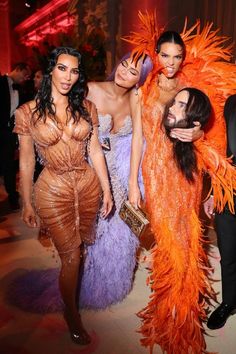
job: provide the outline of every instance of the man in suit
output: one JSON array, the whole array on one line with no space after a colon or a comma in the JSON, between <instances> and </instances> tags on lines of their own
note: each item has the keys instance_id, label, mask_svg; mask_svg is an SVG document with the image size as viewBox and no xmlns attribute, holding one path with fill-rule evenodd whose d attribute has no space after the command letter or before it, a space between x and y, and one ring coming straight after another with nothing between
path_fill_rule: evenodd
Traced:
<instances>
[{"instance_id":1,"label":"man in suit","mask_svg":"<svg viewBox=\"0 0 236 354\"><path fill-rule=\"evenodd\" d=\"M236 215L231 213L227 205L223 212L215 214L215 228L217 236L217 241L221 259L222 297L222 303L213 311L208 320L207 325L209 329L218 329L224 326L229 316L234 315L236 308ZM227 132L227 156L231 157L234 165L236 165L236 94L229 97L226 101L224 109L224 114L226 122ZM212 217L213 213L213 195L204 204L204 209L208 217ZM234 198L234 206L236 212L236 195Z\"/></svg>"},{"instance_id":2,"label":"man in suit","mask_svg":"<svg viewBox=\"0 0 236 354\"><path fill-rule=\"evenodd\" d=\"M0 160L1 168L4 180L5 189L8 194L8 199L10 207L13 211L19 209L19 195L16 189L16 174L15 153L17 145L17 135L12 132L14 125L14 113L17 107L22 103L18 88L27 80L28 80L31 73L28 64L22 62L16 64L11 72L7 75L0 76Z\"/></svg>"}]
</instances>

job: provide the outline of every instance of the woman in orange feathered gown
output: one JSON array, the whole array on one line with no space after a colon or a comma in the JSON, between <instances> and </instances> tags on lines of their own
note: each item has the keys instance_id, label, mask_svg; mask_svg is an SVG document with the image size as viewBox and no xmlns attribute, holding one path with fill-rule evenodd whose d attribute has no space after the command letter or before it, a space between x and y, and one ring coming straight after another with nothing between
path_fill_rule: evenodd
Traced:
<instances>
[{"instance_id":1,"label":"woman in orange feathered gown","mask_svg":"<svg viewBox=\"0 0 236 354\"><path fill-rule=\"evenodd\" d=\"M156 243L152 251L152 269L149 281L152 292L148 306L139 313L143 322L141 330L143 336L142 344L150 347L151 353L156 343L168 354L205 353L206 347L202 323L206 320L209 299L215 298L209 279L209 269L207 256L203 247L203 240L198 213L201 200L202 180L202 171L206 170L212 177L212 187L214 191L216 206L220 211L228 199L232 207L232 191L236 186L234 169L210 146L209 142L222 152L225 148L225 128L222 113L224 99L232 88L232 79L225 83L224 91L221 88L223 79L219 82L222 72L229 73L223 78L227 80L231 68L220 61L229 57L229 49L222 50L222 41L212 41L211 25L200 33L198 23L198 32L194 37L190 31L183 34L184 44L176 32L164 32L158 40L156 50L158 54L149 46L145 46L145 40L141 41L139 34L133 34L132 43L139 44L134 51L138 55L148 53L157 62L153 71L139 95L132 97L133 137L129 198L134 205L140 205L140 195L137 183L137 172L141 157L143 134L146 142L146 148L142 164L145 192L145 204ZM196 86L209 95L214 110L205 133L205 139L200 139L194 143L197 158L198 174L191 184L179 169L173 156L172 144L161 127L162 113L167 102L184 86ZM155 29L155 17L141 16L146 35ZM172 137L184 141L192 140L189 130L178 129L171 132ZM140 100L142 104L142 121L141 114ZM213 44L211 48L208 44L208 40ZM152 43L155 37L151 32ZM182 64L187 48L185 62Z\"/></svg>"}]
</instances>

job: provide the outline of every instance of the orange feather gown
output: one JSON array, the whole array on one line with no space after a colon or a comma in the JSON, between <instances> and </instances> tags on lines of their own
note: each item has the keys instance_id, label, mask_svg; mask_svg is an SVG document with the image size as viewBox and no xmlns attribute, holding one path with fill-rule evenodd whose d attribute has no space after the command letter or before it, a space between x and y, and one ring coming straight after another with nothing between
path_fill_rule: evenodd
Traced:
<instances>
[{"instance_id":1,"label":"orange feather gown","mask_svg":"<svg viewBox=\"0 0 236 354\"><path fill-rule=\"evenodd\" d=\"M141 341L143 345L149 347L152 354L155 343L159 345L164 352L170 354L194 354L207 353L204 332L203 323L206 319L208 306L210 299L215 299L215 294L211 286L210 278L211 270L209 266L201 224L198 217L201 198L203 171L208 172L211 177L216 209L221 210L228 201L233 211L233 194L236 187L236 175L235 170L223 157L226 142L225 133L225 125L223 115L223 107L226 97L236 89L236 75L232 74L232 65L225 61L230 59L230 47L223 49L224 38L216 36L216 32L211 32L211 25L207 25L201 32L199 22L188 31L184 30L182 35L187 48L187 55L178 79L178 86L172 94L174 96L178 89L188 86L196 87L204 91L210 97L213 108L213 112L204 138L194 143L197 156L199 173L195 177L194 183L189 183L178 168L173 157L172 144L161 127L161 118L162 112L160 103L161 93L157 83L158 65L153 49L158 35L155 15L139 14L142 24L143 34L133 33L127 40L136 45L134 52L138 56L142 53L150 54L154 62L154 69L143 88L142 122L146 146L142 167L145 190L145 202L156 244L152 250L152 268L149 279L151 293L148 305L139 314L142 320L141 332L143 337ZM197 34L192 34L195 29Z\"/></svg>"}]
</instances>

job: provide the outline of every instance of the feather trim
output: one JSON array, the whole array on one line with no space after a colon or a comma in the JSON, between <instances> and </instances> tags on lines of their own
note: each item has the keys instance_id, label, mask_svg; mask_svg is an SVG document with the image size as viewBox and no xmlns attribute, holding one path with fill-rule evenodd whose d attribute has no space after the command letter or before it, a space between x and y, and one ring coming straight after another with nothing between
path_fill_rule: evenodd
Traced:
<instances>
[{"instance_id":1,"label":"feather trim","mask_svg":"<svg viewBox=\"0 0 236 354\"><path fill-rule=\"evenodd\" d=\"M232 44L227 45L228 37L218 35L219 29L212 30L213 24L208 22L201 30L201 25L199 20L189 29L187 29L187 20L185 20L184 28L181 34L186 46L186 57L181 70L178 75L184 86L196 87L204 92L209 96L213 109L213 113L205 132L205 138L222 154L226 154L226 129L223 114L223 109L225 101L229 95L236 93L236 75L235 64L230 63L232 55ZM156 11L149 13L147 10L146 13L138 13L141 28L139 32L131 32L130 35L122 38L135 46L131 54L136 58L143 57L146 53L150 56L154 64L153 70L149 75L142 89L144 103L150 93L150 86L160 69L158 61L158 57L155 51L156 41L164 29L158 27Z\"/></svg>"},{"instance_id":2,"label":"feather trim","mask_svg":"<svg viewBox=\"0 0 236 354\"><path fill-rule=\"evenodd\" d=\"M180 354L193 353L198 354L207 353L206 348L206 344L203 335L204 331L202 323L207 320L207 314L208 304L211 298L215 298L215 294L208 279L211 271L206 254L203 248L205 241L202 235L201 225L195 212L192 212L188 224L185 229L188 233L189 246L187 250L177 241L175 232L173 234L173 220L167 218L159 225L157 241L159 244L152 249L153 267L150 277L150 285L152 292L148 306L137 314L142 320L142 324L141 331L143 335L142 344L150 347L150 353L152 353L155 344L159 344L164 352L171 354Z\"/></svg>"},{"instance_id":3,"label":"feather trim","mask_svg":"<svg viewBox=\"0 0 236 354\"><path fill-rule=\"evenodd\" d=\"M142 58L147 54L150 56L154 64L156 55L155 54L155 47L157 39L160 35L164 28L158 28L157 17L156 12L148 13L150 12L142 13L140 10L138 13L138 17L140 21L140 28L139 32L131 31L130 35L122 37L123 40L136 46L132 52L132 55L135 60Z\"/></svg>"},{"instance_id":4,"label":"feather trim","mask_svg":"<svg viewBox=\"0 0 236 354\"><path fill-rule=\"evenodd\" d=\"M231 159L225 159L224 157L217 153L217 151L209 145L207 141L201 140L195 142L194 145L195 145L198 159L198 164L202 170L204 170L210 175L211 179L211 187L209 192L209 196L212 192L214 196L214 206L217 212L222 212L224 208L227 204L231 213L235 214L234 201L234 195L236 195L236 171L235 166L230 164Z\"/></svg>"},{"instance_id":5,"label":"feather trim","mask_svg":"<svg viewBox=\"0 0 236 354\"><path fill-rule=\"evenodd\" d=\"M157 15L156 11L152 12L147 12L143 13L139 10L138 16L140 23L138 32L131 31L130 35L122 37L121 39L135 46L131 53L131 56L135 62L137 59L144 59L147 54L151 58L153 65L153 70L148 76L142 88L144 101L148 95L150 84L161 68L158 62L156 52L156 44L157 40L161 34L165 29L158 26Z\"/></svg>"},{"instance_id":6,"label":"feather trim","mask_svg":"<svg viewBox=\"0 0 236 354\"><path fill-rule=\"evenodd\" d=\"M236 74L235 65L230 63L232 51L232 44L227 45L228 37L218 35L219 30L212 30L213 23L207 23L201 31L200 21L196 21L198 22L188 30L186 23L183 31L181 35L186 45L186 58L183 65L181 73L182 79L185 84L189 86L196 87L206 93L210 99L213 110L210 120L205 130L205 139L211 143L220 153L225 155L226 151L226 132L225 121L223 115L223 109L226 98L230 95L236 93Z\"/></svg>"}]
</instances>

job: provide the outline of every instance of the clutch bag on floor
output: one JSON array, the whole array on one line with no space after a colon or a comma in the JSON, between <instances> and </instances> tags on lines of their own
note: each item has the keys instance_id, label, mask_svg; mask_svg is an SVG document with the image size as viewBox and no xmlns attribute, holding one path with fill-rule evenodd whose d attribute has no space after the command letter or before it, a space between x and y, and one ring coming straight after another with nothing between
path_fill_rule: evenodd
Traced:
<instances>
[{"instance_id":1,"label":"clutch bag on floor","mask_svg":"<svg viewBox=\"0 0 236 354\"><path fill-rule=\"evenodd\" d=\"M123 221L127 224L133 233L138 237L142 235L146 228L149 223L148 219L146 217L145 213L140 209L136 209L132 206L128 200L127 200L122 203L119 213L119 215Z\"/></svg>"}]
</instances>

